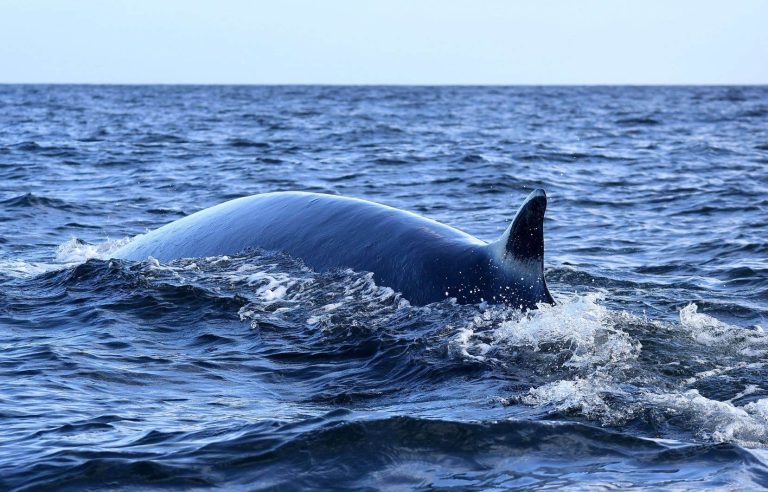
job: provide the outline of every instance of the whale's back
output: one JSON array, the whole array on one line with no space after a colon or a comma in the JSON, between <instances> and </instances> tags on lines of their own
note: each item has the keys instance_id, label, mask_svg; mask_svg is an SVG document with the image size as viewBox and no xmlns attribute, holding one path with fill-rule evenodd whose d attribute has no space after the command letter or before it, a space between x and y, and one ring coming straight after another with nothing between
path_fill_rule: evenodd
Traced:
<instances>
[{"instance_id":1,"label":"whale's back","mask_svg":"<svg viewBox=\"0 0 768 492\"><path fill-rule=\"evenodd\" d=\"M409 212L363 200L322 194L298 192L275 192L240 198L203 210L154 230L124 246L113 255L117 258L139 261L151 257L164 261L190 257L203 257L234 254L252 248L282 251L302 260L318 272L342 267L374 272L378 282L403 292L414 302L444 295L445 286L438 279L454 269L462 269L462 262L476 261L485 250L486 243L455 228Z\"/></svg>"},{"instance_id":2,"label":"whale's back","mask_svg":"<svg viewBox=\"0 0 768 492\"><path fill-rule=\"evenodd\" d=\"M115 253L117 258L141 260L151 257L164 261L188 257L199 257L232 254L254 247L292 252L311 252L319 259L323 250L334 250L334 246L359 249L376 249L377 245L393 243L408 247L402 240L430 239L463 244L486 245L483 241L452 227L412 213L372 202L353 198L314 193L296 192L276 192L243 197L203 210L154 230L124 246ZM421 248L429 245L421 242Z\"/></svg>"},{"instance_id":3,"label":"whale's back","mask_svg":"<svg viewBox=\"0 0 768 492\"><path fill-rule=\"evenodd\" d=\"M416 214L360 199L301 192L281 192L256 195L233 200L201 211L152 231L126 245L113 255L117 258L140 261L150 257L165 261L183 258L228 255L255 248L285 252L318 271L345 268L373 272L378 284L391 287L416 304L426 304L450 297L469 303L485 300L534 308L538 302L553 302L546 286L543 268L543 221L547 198L542 190L535 190L525 201L507 230L498 241L488 244L462 231Z\"/></svg>"}]
</instances>

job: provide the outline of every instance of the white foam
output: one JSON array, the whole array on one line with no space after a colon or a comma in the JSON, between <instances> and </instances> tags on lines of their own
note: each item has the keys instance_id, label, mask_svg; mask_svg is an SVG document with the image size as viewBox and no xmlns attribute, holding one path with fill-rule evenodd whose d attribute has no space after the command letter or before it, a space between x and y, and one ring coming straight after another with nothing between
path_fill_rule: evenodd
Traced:
<instances>
[{"instance_id":1,"label":"white foam","mask_svg":"<svg viewBox=\"0 0 768 492\"><path fill-rule=\"evenodd\" d=\"M695 303L691 303L680 310L679 314L681 326L695 341L701 344L709 346L718 345L724 342L727 336L731 330L729 326L713 317L702 313L698 313L698 307Z\"/></svg>"},{"instance_id":2,"label":"white foam","mask_svg":"<svg viewBox=\"0 0 768 492\"><path fill-rule=\"evenodd\" d=\"M704 379L715 377L722 376L733 370L744 369L761 369L765 365L762 363L754 363L741 362L728 366L718 366L708 370L697 373L693 376L686 379L684 384L691 385L695 383ZM738 396L733 399L740 397Z\"/></svg>"},{"instance_id":3,"label":"white foam","mask_svg":"<svg viewBox=\"0 0 768 492\"><path fill-rule=\"evenodd\" d=\"M691 303L680 310L680 328L692 339L699 344L711 347L719 347L738 352L742 355L753 357L765 355L768 350L768 336L761 328L749 329L727 324L709 315L698 312L698 307L695 303Z\"/></svg>"},{"instance_id":4,"label":"white foam","mask_svg":"<svg viewBox=\"0 0 768 492\"><path fill-rule=\"evenodd\" d=\"M746 385L745 389L735 395L735 396L728 400L729 402L733 402L733 401L755 393L761 389L756 385Z\"/></svg>"},{"instance_id":5,"label":"white foam","mask_svg":"<svg viewBox=\"0 0 768 492\"><path fill-rule=\"evenodd\" d=\"M337 303L330 303L326 305L322 306L322 309L327 312L335 311L336 310L344 304L340 302L335 302Z\"/></svg>"},{"instance_id":6,"label":"white foam","mask_svg":"<svg viewBox=\"0 0 768 492\"><path fill-rule=\"evenodd\" d=\"M459 330L457 334L454 336L449 345L449 351L452 356L471 360L482 361L486 361L486 355L491 349L492 345L476 340L472 340L476 333L473 329L466 327ZM451 327L445 327L450 329Z\"/></svg>"},{"instance_id":7,"label":"white foam","mask_svg":"<svg viewBox=\"0 0 768 492\"><path fill-rule=\"evenodd\" d=\"M87 243L79 239L73 237L57 247L54 258L49 262L28 262L23 260L7 259L0 259L0 274L16 278L29 277L78 265L92 259L109 259L114 251L135 238L125 238L117 240L108 240L102 243L94 244Z\"/></svg>"},{"instance_id":8,"label":"white foam","mask_svg":"<svg viewBox=\"0 0 768 492\"><path fill-rule=\"evenodd\" d=\"M615 326L614 314L600 304L602 293L587 293L558 299L558 305L540 305L539 309L522 314L516 310L497 306L488 307L465 326L458 327L452 341L454 352L470 358L484 358L486 354L492 351L502 358L505 354L523 347L538 351L544 346L556 346L558 350L570 352L565 365L572 368L589 369L609 364L620 365L636 360L641 348L640 343Z\"/></svg>"},{"instance_id":9,"label":"white foam","mask_svg":"<svg viewBox=\"0 0 768 492\"><path fill-rule=\"evenodd\" d=\"M611 322L609 310L600 304L603 298L603 293L589 293L581 295L574 295L561 301L555 306L541 305L537 311L532 312L518 320L506 321L494 332L495 342L517 346L526 345L538 351L542 344L559 344L567 347L572 353L565 365L584 368L611 363L621 363L636 359L641 347L639 342L630 338L628 334L613 326Z\"/></svg>"},{"instance_id":10,"label":"white foam","mask_svg":"<svg viewBox=\"0 0 768 492\"><path fill-rule=\"evenodd\" d=\"M536 349L546 342L561 342L572 348L574 355L565 363L579 369L579 376L553 381L530 389L518 399L527 404L539 407L549 406L558 411L577 412L587 418L598 420L604 424L615 424L626 420L642 409L654 408L671 418L677 417L681 425L700 438L716 442L730 442L749 447L760 447L768 444L768 397L739 407L733 402L761 390L757 385L748 386L728 401L713 400L702 395L695 389L666 391L644 386L642 380L627 381L622 371L616 371L635 360L643 348L625 333L614 326L617 322L636 321L630 313L610 311L599 304L602 296L589 294L572 297L554 307L545 307L518 320L504 321L494 334L495 342L529 346ZM698 313L696 304L690 304L680 311L680 324L650 323L655 326L664 326L676 333L681 331L696 343L745 355L764 352L768 342L763 330L752 330L730 325L705 314ZM733 370L762 368L763 362L736 361L732 364L715 366L681 382L689 386L705 378L722 377Z\"/></svg>"},{"instance_id":11,"label":"white foam","mask_svg":"<svg viewBox=\"0 0 768 492\"><path fill-rule=\"evenodd\" d=\"M720 401L707 398L694 389L677 392L661 392L646 390L630 393L626 390L632 386L616 382L608 373L596 373L587 377L580 377L569 380L561 380L530 389L520 400L524 403L535 406L550 406L560 412L575 411L587 418L600 421L604 425L619 424L634 416L638 410L654 408L672 418L679 418L679 424L693 432L698 437L708 441L733 443L747 447L764 447L768 442L768 399L762 399L738 407L732 401L759 390L754 386L748 387L729 401ZM621 400L622 404L611 403L611 400Z\"/></svg>"},{"instance_id":12,"label":"white foam","mask_svg":"<svg viewBox=\"0 0 768 492\"><path fill-rule=\"evenodd\" d=\"M271 264L262 265L254 264L246 264L240 266L237 270L228 276L231 284L235 284L245 282L249 287L254 288L253 295L260 300L264 302L271 303L285 298L289 290L296 285L299 279L277 270L277 265Z\"/></svg>"},{"instance_id":13,"label":"white foam","mask_svg":"<svg viewBox=\"0 0 768 492\"><path fill-rule=\"evenodd\" d=\"M503 364L510 355L525 349L535 352L546 350L557 352L558 356L551 359L553 374L571 374L568 378L553 381L531 389L519 399L524 403L535 406L550 406L559 411L576 411L588 418L597 419L606 424L618 422L630 415L633 409L629 407L618 409L611 406L606 397L629 399L629 395L618 382L622 369L633 366L642 349L641 344L618 327L624 322L638 320L628 313L616 313L602 306L603 292L560 296L557 306L541 305L539 309L522 314L516 310L492 306L475 316L468 325L457 328L449 346L451 354L467 359L484 361L492 358Z\"/></svg>"},{"instance_id":14,"label":"white foam","mask_svg":"<svg viewBox=\"0 0 768 492\"><path fill-rule=\"evenodd\" d=\"M595 374L584 378L578 377L571 380L561 380L538 387L530 389L528 393L521 398L524 403L537 406L552 406L559 411L577 411L585 417L601 421L605 424L617 423L630 415L632 410L628 407L620 412L610 406L605 399L607 395L624 397L628 396L626 392L613 382L609 375L602 374Z\"/></svg>"},{"instance_id":15,"label":"white foam","mask_svg":"<svg viewBox=\"0 0 768 492\"><path fill-rule=\"evenodd\" d=\"M15 278L22 278L41 274L51 270L52 266L44 263L28 262L21 260L14 260L0 259L0 274Z\"/></svg>"},{"instance_id":16,"label":"white foam","mask_svg":"<svg viewBox=\"0 0 768 492\"><path fill-rule=\"evenodd\" d=\"M70 266L88 261L90 259L110 259L112 253L129 242L140 236L130 238L125 238L117 240L107 240L103 243L93 244L87 243L74 237L59 246L56 251L55 260L57 263Z\"/></svg>"},{"instance_id":17,"label":"white foam","mask_svg":"<svg viewBox=\"0 0 768 492\"><path fill-rule=\"evenodd\" d=\"M659 394L647 393L645 399L662 410L675 416L682 417L684 422L692 428L699 437L717 442L730 442L749 447L760 447L768 443L768 399L761 399L743 406L739 407L730 402L710 399L702 396L695 388L684 392Z\"/></svg>"}]
</instances>

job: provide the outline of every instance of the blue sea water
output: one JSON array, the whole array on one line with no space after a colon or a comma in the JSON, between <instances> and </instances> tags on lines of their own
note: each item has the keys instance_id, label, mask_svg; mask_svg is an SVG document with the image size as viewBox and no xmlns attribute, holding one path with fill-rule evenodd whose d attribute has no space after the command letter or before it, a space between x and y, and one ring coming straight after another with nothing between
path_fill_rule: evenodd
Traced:
<instances>
[{"instance_id":1,"label":"blue sea water","mask_svg":"<svg viewBox=\"0 0 768 492\"><path fill-rule=\"evenodd\" d=\"M42 86L0 85L0 490L274 489L429 490L754 488L768 485L768 211L768 87L434 87ZM236 256L133 263L109 259L112 251L145 231L231 198L268 191L305 190L365 198L422 214L491 241L499 236L528 192L537 186L548 190L549 204L545 226L547 280L559 304L526 314L495 305L460 306L448 301L418 308L362 271L313 272L281 252L249 251Z\"/></svg>"}]
</instances>

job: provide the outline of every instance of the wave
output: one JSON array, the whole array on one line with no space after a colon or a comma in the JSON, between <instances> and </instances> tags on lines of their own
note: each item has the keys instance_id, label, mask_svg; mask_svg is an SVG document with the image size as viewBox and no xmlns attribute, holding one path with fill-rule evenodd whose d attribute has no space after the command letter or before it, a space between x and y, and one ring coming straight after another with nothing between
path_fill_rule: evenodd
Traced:
<instances>
[{"instance_id":1,"label":"wave","mask_svg":"<svg viewBox=\"0 0 768 492\"><path fill-rule=\"evenodd\" d=\"M147 133L136 139L137 145L144 146L151 145L174 144L185 144L190 142L187 139L181 136L169 133Z\"/></svg>"},{"instance_id":2,"label":"wave","mask_svg":"<svg viewBox=\"0 0 768 492\"><path fill-rule=\"evenodd\" d=\"M0 146L0 153L8 153L15 152L37 154L47 157L72 157L77 155L77 150L71 146L58 144L53 144L49 145L43 144L33 141L25 141L16 144L5 146Z\"/></svg>"},{"instance_id":3,"label":"wave","mask_svg":"<svg viewBox=\"0 0 768 492\"><path fill-rule=\"evenodd\" d=\"M65 289L79 296L95 296L111 312L133 312L138 322L154 311L156 328L162 331L192 319L239 319L266 340L274 336L278 347L266 348L262 356L279 363L308 363L312 361L356 361L363 357L370 362L340 378L331 365L328 373L299 371L296 376L312 389L311 402L359 402L393 392L399 385L442 384L450 371L474 368L514 376L521 381L511 393L502 397L507 403L528 405L556 415L573 414L608 425L624 425L642 417L642 409L693 391L702 380L727 376L728 370L718 371L723 356L740 358L734 367L747 367L768 351L768 337L760 328L748 329L727 324L689 304L680 310L678 323L650 320L605 306L605 291L556 296L559 304L524 313L498 305L459 306L449 301L424 307L414 307L389 288L377 286L371 274L342 270L323 273L313 272L298 261L279 253L252 251L240 255L181 260L163 264L152 259L135 264L103 260L125 240L92 245L73 239L62 245L57 256L59 269L39 276L36 282L47 289ZM646 355L645 345L658 346L660 336L685 349L687 356L711 359L706 364L696 363L671 380L646 360L650 355L660 364L677 364L674 353L658 349ZM227 345L228 335L204 330L190 340L195 345ZM733 433L735 442L748 447L763 441L763 437ZM702 426L682 426L703 439L726 434L702 431ZM661 407L658 414L669 420L675 416ZM343 382L348 379L358 388L352 392ZM446 355L432 362L426 362L440 352ZM571 269L558 269L560 273L579 274ZM361 387L360 378L371 380ZM705 354L715 346L717 354ZM592 285L589 275L582 283ZM292 340L284 347L284 336ZM88 314L79 312L74 319Z\"/></svg>"},{"instance_id":4,"label":"wave","mask_svg":"<svg viewBox=\"0 0 768 492\"><path fill-rule=\"evenodd\" d=\"M2 478L7 488L87 488L108 483L113 487L233 487L237 488L322 490L344 488L358 489L459 487L463 489L565 487L611 487L619 483L654 488L745 485L743 471L762 468L761 458L745 450L729 445L685 445L681 443L643 439L581 424L516 421L477 423L403 417L360 420L350 412L335 411L322 418L297 423L263 422L229 430L222 436L200 435L206 444L184 448L175 442L195 440L194 433L151 432L133 443L110 450L62 449L38 464L25 464ZM748 480L756 487L766 483L759 473ZM568 474L552 473L560 468L569 470ZM167 449L162 453L150 449Z\"/></svg>"},{"instance_id":5,"label":"wave","mask_svg":"<svg viewBox=\"0 0 768 492\"><path fill-rule=\"evenodd\" d=\"M624 118L616 120L615 124L622 126L653 126L660 125L663 123L657 119L649 117L634 117L630 118Z\"/></svg>"},{"instance_id":6,"label":"wave","mask_svg":"<svg viewBox=\"0 0 768 492\"><path fill-rule=\"evenodd\" d=\"M271 144L267 142L254 141L244 138L234 138L227 141L228 145L235 148L253 148L266 149L271 147Z\"/></svg>"},{"instance_id":7,"label":"wave","mask_svg":"<svg viewBox=\"0 0 768 492\"><path fill-rule=\"evenodd\" d=\"M28 207L32 208L37 207L45 207L63 210L77 209L78 207L63 200L39 195L30 192L13 197L0 201L0 205L8 207L13 207L24 208Z\"/></svg>"}]
</instances>

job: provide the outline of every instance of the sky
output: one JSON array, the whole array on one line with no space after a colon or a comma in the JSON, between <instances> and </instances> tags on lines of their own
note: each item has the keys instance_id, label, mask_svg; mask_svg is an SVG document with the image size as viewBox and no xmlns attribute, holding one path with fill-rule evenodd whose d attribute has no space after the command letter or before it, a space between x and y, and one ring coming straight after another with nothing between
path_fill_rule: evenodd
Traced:
<instances>
[{"instance_id":1,"label":"sky","mask_svg":"<svg viewBox=\"0 0 768 492\"><path fill-rule=\"evenodd\" d=\"M0 0L0 83L358 84L768 84L768 0L473 0L69 0Z\"/></svg>"}]
</instances>

